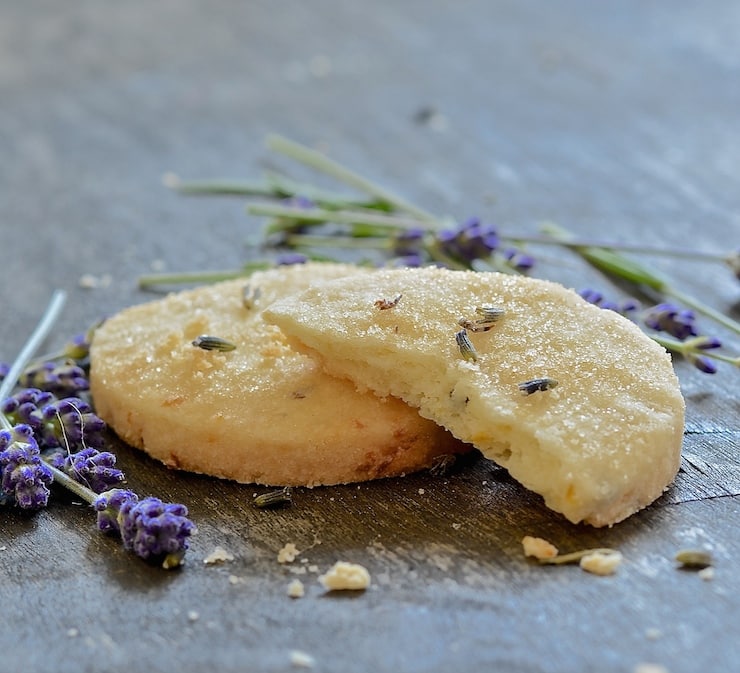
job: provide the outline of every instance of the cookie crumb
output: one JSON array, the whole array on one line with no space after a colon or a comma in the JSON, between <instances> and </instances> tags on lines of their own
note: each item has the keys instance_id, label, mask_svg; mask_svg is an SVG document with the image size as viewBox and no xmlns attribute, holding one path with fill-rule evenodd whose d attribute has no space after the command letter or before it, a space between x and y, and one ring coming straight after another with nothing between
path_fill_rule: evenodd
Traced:
<instances>
[{"instance_id":1,"label":"cookie crumb","mask_svg":"<svg viewBox=\"0 0 740 673\"><path fill-rule=\"evenodd\" d=\"M79 634L79 632L77 628L71 628L67 630L67 636L71 638L77 637Z\"/></svg>"},{"instance_id":2,"label":"cookie crumb","mask_svg":"<svg viewBox=\"0 0 740 673\"><path fill-rule=\"evenodd\" d=\"M453 529L456 530L460 530L460 529L462 525L463 524L459 523L456 522L451 524Z\"/></svg>"},{"instance_id":3,"label":"cookie crumb","mask_svg":"<svg viewBox=\"0 0 740 673\"><path fill-rule=\"evenodd\" d=\"M633 673L669 673L668 669L664 666L660 664L654 663L649 663L640 663L633 669Z\"/></svg>"},{"instance_id":4,"label":"cookie crumb","mask_svg":"<svg viewBox=\"0 0 740 673\"><path fill-rule=\"evenodd\" d=\"M702 580L709 581L713 580L715 575L715 570L713 566L710 566L703 568L696 573Z\"/></svg>"},{"instance_id":5,"label":"cookie crumb","mask_svg":"<svg viewBox=\"0 0 740 673\"><path fill-rule=\"evenodd\" d=\"M190 622L194 622L198 620L199 618L199 614L198 612L194 610L190 610L187 615L188 619Z\"/></svg>"},{"instance_id":6,"label":"cookie crumb","mask_svg":"<svg viewBox=\"0 0 740 673\"><path fill-rule=\"evenodd\" d=\"M527 535L522 538L522 544L525 556L529 557L533 557L539 560L553 558L558 555L558 549L548 541L542 538Z\"/></svg>"},{"instance_id":7,"label":"cookie crumb","mask_svg":"<svg viewBox=\"0 0 740 673\"><path fill-rule=\"evenodd\" d=\"M346 590L361 591L366 589L370 586L371 580L370 575L367 569L361 565L343 561L339 561L332 566L326 573L318 578L320 583L329 591L337 591Z\"/></svg>"},{"instance_id":8,"label":"cookie crumb","mask_svg":"<svg viewBox=\"0 0 740 673\"><path fill-rule=\"evenodd\" d=\"M661 630L655 627L651 627L646 630L645 635L647 639L652 640L657 640L662 637L663 634Z\"/></svg>"},{"instance_id":9,"label":"cookie crumb","mask_svg":"<svg viewBox=\"0 0 740 673\"><path fill-rule=\"evenodd\" d=\"M293 666L299 668L313 668L315 664L315 659L307 653L297 650L293 650L290 654L290 661Z\"/></svg>"},{"instance_id":10,"label":"cookie crumb","mask_svg":"<svg viewBox=\"0 0 740 673\"><path fill-rule=\"evenodd\" d=\"M283 564L288 563L292 563L296 558L300 552L296 547L294 543L290 542L284 545L279 551L277 557L277 562Z\"/></svg>"},{"instance_id":11,"label":"cookie crumb","mask_svg":"<svg viewBox=\"0 0 740 673\"><path fill-rule=\"evenodd\" d=\"M291 581L288 586L287 591L289 597L294 598L300 598L305 595L305 591L304 586L300 579L295 578Z\"/></svg>"},{"instance_id":12,"label":"cookie crumb","mask_svg":"<svg viewBox=\"0 0 740 673\"><path fill-rule=\"evenodd\" d=\"M425 493L425 489L423 488L419 488L418 490L418 494L420 495L424 495Z\"/></svg>"},{"instance_id":13,"label":"cookie crumb","mask_svg":"<svg viewBox=\"0 0 740 673\"><path fill-rule=\"evenodd\" d=\"M234 555L230 552L220 546L216 546L214 550L207 556L203 559L203 563L208 565L213 564L221 563L234 560Z\"/></svg>"},{"instance_id":14,"label":"cookie crumb","mask_svg":"<svg viewBox=\"0 0 740 673\"><path fill-rule=\"evenodd\" d=\"M623 558L621 553L616 551L607 552L601 551L596 551L582 557L579 564L582 569L593 574L605 576L614 574L617 568L621 563Z\"/></svg>"}]
</instances>

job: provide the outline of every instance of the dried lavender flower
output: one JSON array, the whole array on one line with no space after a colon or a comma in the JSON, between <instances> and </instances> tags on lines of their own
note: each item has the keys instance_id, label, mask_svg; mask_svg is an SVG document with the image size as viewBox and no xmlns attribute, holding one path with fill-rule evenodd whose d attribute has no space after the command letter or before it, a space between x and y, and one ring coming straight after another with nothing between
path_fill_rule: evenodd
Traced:
<instances>
[{"instance_id":1,"label":"dried lavender flower","mask_svg":"<svg viewBox=\"0 0 740 673\"><path fill-rule=\"evenodd\" d=\"M192 341L192 345L201 349L209 351L229 352L236 349L236 345L229 341L220 337L209 335L201 335Z\"/></svg>"},{"instance_id":2,"label":"dried lavender flower","mask_svg":"<svg viewBox=\"0 0 740 673\"><path fill-rule=\"evenodd\" d=\"M535 260L534 257L522 251L515 248L509 248L503 251L504 258L509 266L516 271L520 273L525 273L533 268L535 264Z\"/></svg>"},{"instance_id":3,"label":"dried lavender flower","mask_svg":"<svg viewBox=\"0 0 740 673\"><path fill-rule=\"evenodd\" d=\"M146 560L161 560L164 567L171 568L180 565L189 545L188 538L196 532L195 525L187 518L188 512L184 505L165 503L154 497L147 497L140 501L132 491L121 489L112 489L100 494L92 504L98 515L98 528L102 531L119 532L125 548Z\"/></svg>"},{"instance_id":4,"label":"dried lavender flower","mask_svg":"<svg viewBox=\"0 0 740 673\"><path fill-rule=\"evenodd\" d=\"M39 509L46 506L50 492L48 487L53 480L52 472L41 460L39 448L33 436L33 430L29 425L21 424L0 432L0 489L3 495L13 499L20 508L27 509Z\"/></svg>"},{"instance_id":5,"label":"dried lavender flower","mask_svg":"<svg viewBox=\"0 0 740 673\"><path fill-rule=\"evenodd\" d=\"M77 365L71 362L59 363L52 361L47 361L27 368L19 378L19 384L24 387L35 388L52 393L58 397L68 397L89 390L89 383L85 371Z\"/></svg>"},{"instance_id":6,"label":"dried lavender flower","mask_svg":"<svg viewBox=\"0 0 740 673\"><path fill-rule=\"evenodd\" d=\"M288 252L280 255L276 258L276 265L280 266L284 265L288 265L303 264L307 263L309 258L305 254L294 252Z\"/></svg>"},{"instance_id":7,"label":"dried lavender flower","mask_svg":"<svg viewBox=\"0 0 740 673\"><path fill-rule=\"evenodd\" d=\"M45 454L44 458L48 463L61 470L76 481L86 486L96 493L101 493L114 487L125 480L125 475L121 470L115 467L116 459L115 455L109 452L102 452L92 448L87 448L75 453L68 454L61 450L55 450Z\"/></svg>"},{"instance_id":8,"label":"dried lavender flower","mask_svg":"<svg viewBox=\"0 0 740 673\"><path fill-rule=\"evenodd\" d=\"M70 397L54 401L44 406L41 412L44 420L44 425L40 431L39 440L40 445L48 448L61 447L68 451L74 451L86 448L102 448L105 443L104 432L106 428L105 422L94 413L90 404L80 398Z\"/></svg>"},{"instance_id":9,"label":"dried lavender flower","mask_svg":"<svg viewBox=\"0 0 740 673\"><path fill-rule=\"evenodd\" d=\"M696 317L693 311L685 309L681 309L673 304L669 303L662 303L647 309L643 319L646 326L657 331L663 331L675 337L680 340L684 340L692 336L698 336L695 323Z\"/></svg>"},{"instance_id":10,"label":"dried lavender flower","mask_svg":"<svg viewBox=\"0 0 740 673\"><path fill-rule=\"evenodd\" d=\"M12 425L21 423L30 425L36 434L41 432L45 422L41 409L55 400L54 396L48 392L33 388L28 388L18 391L0 403L0 411ZM39 441L39 435L35 438Z\"/></svg>"},{"instance_id":11,"label":"dried lavender flower","mask_svg":"<svg viewBox=\"0 0 740 673\"><path fill-rule=\"evenodd\" d=\"M530 395L536 392L544 392L553 389L558 385L558 381L552 378L544 377L542 378L537 378L520 383L518 385L519 390L526 395Z\"/></svg>"},{"instance_id":12,"label":"dried lavender flower","mask_svg":"<svg viewBox=\"0 0 740 673\"><path fill-rule=\"evenodd\" d=\"M455 336L458 347L463 358L467 361L477 362L478 358L476 350L469 338L466 329L464 328L456 333Z\"/></svg>"},{"instance_id":13,"label":"dried lavender flower","mask_svg":"<svg viewBox=\"0 0 740 673\"><path fill-rule=\"evenodd\" d=\"M477 259L487 259L498 248L499 242L498 232L493 226L483 224L479 218L473 217L460 224L456 229L443 229L436 234L436 241L443 254L448 256L466 265Z\"/></svg>"}]
</instances>

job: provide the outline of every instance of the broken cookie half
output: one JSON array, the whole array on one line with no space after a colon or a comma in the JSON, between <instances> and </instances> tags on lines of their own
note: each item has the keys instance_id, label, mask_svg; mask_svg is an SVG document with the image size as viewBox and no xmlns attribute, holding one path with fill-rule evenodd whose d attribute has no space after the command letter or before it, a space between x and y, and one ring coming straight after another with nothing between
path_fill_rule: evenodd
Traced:
<instances>
[{"instance_id":1,"label":"broken cookie half","mask_svg":"<svg viewBox=\"0 0 740 673\"><path fill-rule=\"evenodd\" d=\"M516 480L544 497L546 504L573 522L585 521L597 527L616 523L656 500L673 480L679 468L684 421L684 403L669 355L632 323L616 313L593 306L573 292L551 282L502 274L427 268L376 271L322 284L270 305L263 317L281 328L298 347L321 357L327 373L348 378L382 396L397 396L507 469Z\"/></svg>"}]
</instances>

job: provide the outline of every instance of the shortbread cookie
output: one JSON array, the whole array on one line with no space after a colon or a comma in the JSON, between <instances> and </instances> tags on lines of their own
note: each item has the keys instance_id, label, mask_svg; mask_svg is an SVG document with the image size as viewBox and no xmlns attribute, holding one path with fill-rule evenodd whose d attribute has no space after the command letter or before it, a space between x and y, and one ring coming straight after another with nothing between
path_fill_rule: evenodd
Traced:
<instances>
[{"instance_id":1,"label":"shortbread cookie","mask_svg":"<svg viewBox=\"0 0 740 673\"><path fill-rule=\"evenodd\" d=\"M305 349L322 355L327 372L347 377L381 395L398 396L507 469L521 484L543 496L547 505L574 522L585 521L599 527L616 523L655 500L672 481L679 467L685 405L668 354L631 322L614 312L590 305L575 293L555 283L508 275L427 268L382 271L320 286L275 303L263 314Z\"/></svg>"},{"instance_id":2,"label":"shortbread cookie","mask_svg":"<svg viewBox=\"0 0 740 673\"><path fill-rule=\"evenodd\" d=\"M255 273L250 279L236 280L170 295L158 301L129 308L106 321L95 333L91 354L91 387L97 412L126 441L170 466L240 481L274 485L313 485L352 482L406 473L427 467L440 455L470 449L400 400L357 391L354 383L326 375L314 359L291 350L279 329L262 321L260 310L277 297L305 289L311 282L366 273L348 265L308 264ZM202 335L222 338L236 347L231 351L207 350L192 344Z\"/></svg>"}]
</instances>

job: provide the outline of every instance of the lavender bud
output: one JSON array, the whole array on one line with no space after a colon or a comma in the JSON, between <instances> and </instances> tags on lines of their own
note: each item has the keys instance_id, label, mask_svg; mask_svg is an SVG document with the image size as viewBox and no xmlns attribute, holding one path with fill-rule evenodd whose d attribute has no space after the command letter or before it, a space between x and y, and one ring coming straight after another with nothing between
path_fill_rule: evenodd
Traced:
<instances>
[{"instance_id":1,"label":"lavender bud","mask_svg":"<svg viewBox=\"0 0 740 673\"><path fill-rule=\"evenodd\" d=\"M183 554L188 547L188 539L195 530L194 524L187 518L188 510L184 505L164 503L157 498L148 497L137 503L129 500L122 505L119 519L124 547L132 550L140 557L146 559Z\"/></svg>"},{"instance_id":2,"label":"lavender bud","mask_svg":"<svg viewBox=\"0 0 740 673\"><path fill-rule=\"evenodd\" d=\"M93 504L93 508L97 513L97 525L99 530L103 532L120 532L121 528L119 517L121 508L127 503L137 503L138 497L134 492L124 489L114 488L100 494Z\"/></svg>"},{"instance_id":3,"label":"lavender bud","mask_svg":"<svg viewBox=\"0 0 740 673\"><path fill-rule=\"evenodd\" d=\"M713 360L706 356L689 353L685 356L691 364L701 371L708 374L714 374L717 372L717 368Z\"/></svg>"},{"instance_id":4,"label":"lavender bud","mask_svg":"<svg viewBox=\"0 0 740 673\"><path fill-rule=\"evenodd\" d=\"M425 235L423 228L414 227L403 231L396 235L393 241L392 255L399 257L404 257L418 254Z\"/></svg>"},{"instance_id":5,"label":"lavender bud","mask_svg":"<svg viewBox=\"0 0 740 673\"><path fill-rule=\"evenodd\" d=\"M581 289L578 294L586 301L596 305L600 305L604 298L602 293L596 290L589 288Z\"/></svg>"},{"instance_id":6,"label":"lavender bud","mask_svg":"<svg viewBox=\"0 0 740 673\"><path fill-rule=\"evenodd\" d=\"M28 369L23 373L19 380L21 386L40 389L51 393L61 398L71 396L81 392L89 390L89 382L83 369L75 364L69 363L59 364L50 361L39 364Z\"/></svg>"},{"instance_id":7,"label":"lavender bud","mask_svg":"<svg viewBox=\"0 0 740 673\"><path fill-rule=\"evenodd\" d=\"M41 408L55 399L51 393L32 388L27 388L17 392L0 403L0 412L13 424L29 424L35 432L39 432L43 428L44 420Z\"/></svg>"},{"instance_id":8,"label":"lavender bud","mask_svg":"<svg viewBox=\"0 0 740 673\"><path fill-rule=\"evenodd\" d=\"M723 345L720 339L716 337L702 336L698 336L686 342L686 346L692 348L702 350L709 350L719 348Z\"/></svg>"},{"instance_id":9,"label":"lavender bud","mask_svg":"<svg viewBox=\"0 0 740 673\"><path fill-rule=\"evenodd\" d=\"M41 411L45 422L41 434L41 442L43 446L50 448L59 446L69 451L73 451L90 447L99 449L105 445L104 434L106 423L92 412L92 407L86 402L78 398L70 397L47 404Z\"/></svg>"},{"instance_id":10,"label":"lavender bud","mask_svg":"<svg viewBox=\"0 0 740 673\"><path fill-rule=\"evenodd\" d=\"M33 437L33 429L28 425L15 425L11 430L0 431L0 490L4 496L13 498L20 508L27 509L39 509L46 506L50 492L48 486L54 480L51 471L41 460L39 449Z\"/></svg>"},{"instance_id":11,"label":"lavender bud","mask_svg":"<svg viewBox=\"0 0 740 673\"><path fill-rule=\"evenodd\" d=\"M113 488L125 480L123 472L115 467L116 456L109 452L101 452L92 448L87 448L76 453L66 454L62 450L57 450L46 456L46 460L54 466L66 473L69 477L86 486L96 493L100 493Z\"/></svg>"},{"instance_id":12,"label":"lavender bud","mask_svg":"<svg viewBox=\"0 0 740 673\"><path fill-rule=\"evenodd\" d=\"M479 218L470 218L453 230L444 229L438 232L436 236L436 242L445 254L459 261L468 264L477 259L487 259L498 248L499 242L497 230L492 226L482 224Z\"/></svg>"},{"instance_id":13,"label":"lavender bud","mask_svg":"<svg viewBox=\"0 0 740 673\"><path fill-rule=\"evenodd\" d=\"M525 272L531 269L535 264L535 259L530 255L514 248L509 248L504 252L504 256L509 266L520 272Z\"/></svg>"},{"instance_id":14,"label":"lavender bud","mask_svg":"<svg viewBox=\"0 0 740 673\"><path fill-rule=\"evenodd\" d=\"M662 303L648 309L643 318L645 325L651 329L659 331L663 331L682 341L689 337L698 335L695 324L695 315L692 311L680 309L674 305L669 303Z\"/></svg>"},{"instance_id":15,"label":"lavender bud","mask_svg":"<svg viewBox=\"0 0 740 673\"><path fill-rule=\"evenodd\" d=\"M4 380L7 376L10 370L10 366L6 363L2 362L0 362L0 382Z\"/></svg>"},{"instance_id":16,"label":"lavender bud","mask_svg":"<svg viewBox=\"0 0 740 673\"><path fill-rule=\"evenodd\" d=\"M289 253L284 253L278 256L276 260L276 265L280 266L283 265L288 265L303 264L308 261L308 257L304 254L293 252L287 252Z\"/></svg>"}]
</instances>

